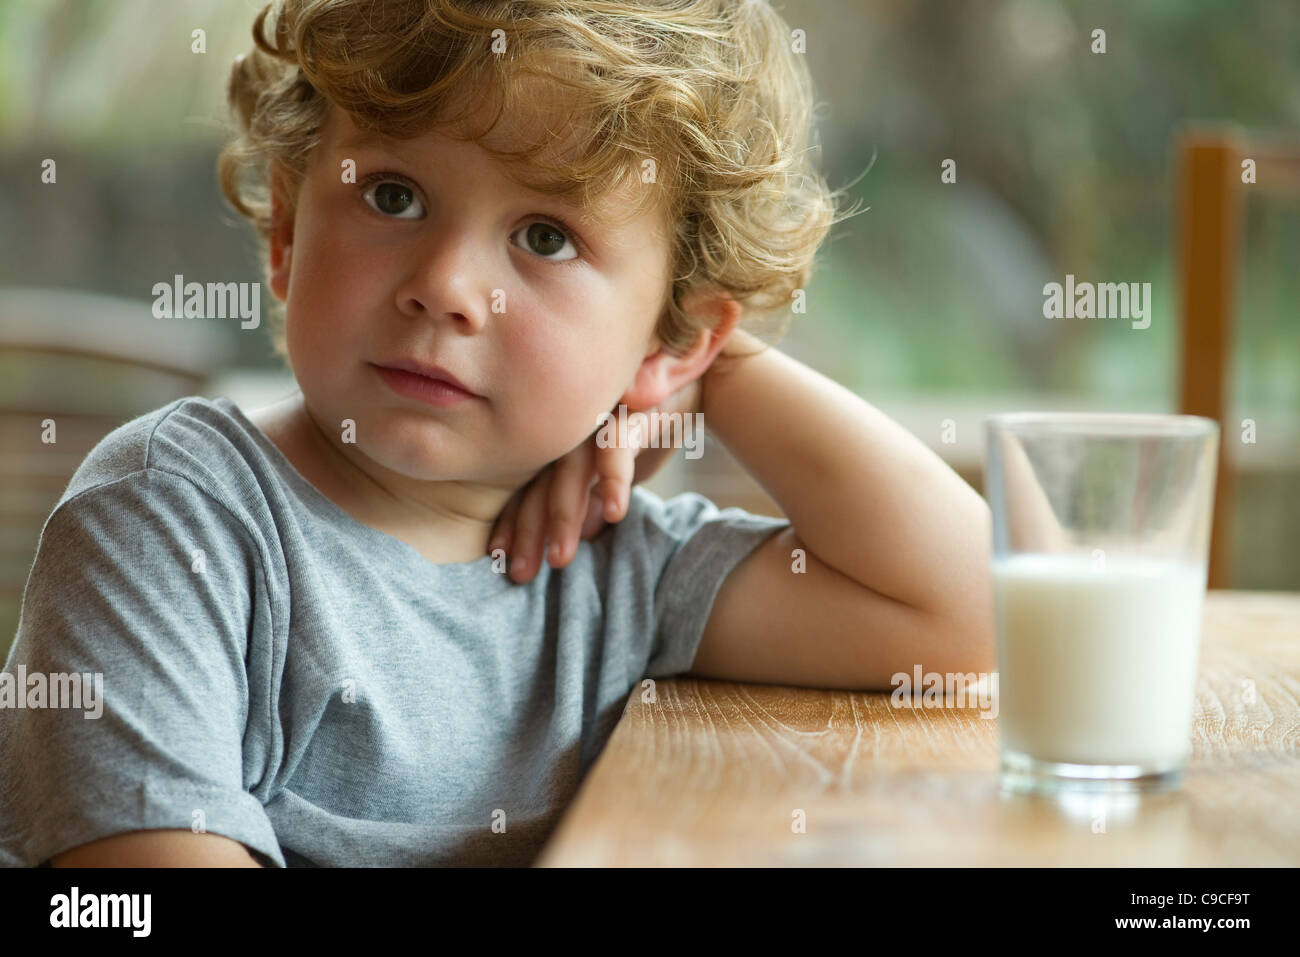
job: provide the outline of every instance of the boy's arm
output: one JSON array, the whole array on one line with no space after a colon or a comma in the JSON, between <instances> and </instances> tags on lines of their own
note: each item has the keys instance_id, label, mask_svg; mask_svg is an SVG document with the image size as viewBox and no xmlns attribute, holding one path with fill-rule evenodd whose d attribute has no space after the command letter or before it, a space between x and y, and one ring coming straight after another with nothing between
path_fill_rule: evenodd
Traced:
<instances>
[{"instance_id":1,"label":"boy's arm","mask_svg":"<svg viewBox=\"0 0 1300 957\"><path fill-rule=\"evenodd\" d=\"M923 443L852 392L773 348L741 358L720 357L705 375L701 398L705 424L777 502L791 522L738 565L719 589L690 674L711 678L852 689L890 689L892 675L900 671L991 672L995 666L992 600L989 575L990 513L983 499ZM737 330L728 346L758 347L757 341ZM796 572L796 548L805 551L804 572Z\"/></svg>"},{"instance_id":2,"label":"boy's arm","mask_svg":"<svg viewBox=\"0 0 1300 957\"><path fill-rule=\"evenodd\" d=\"M263 867L243 844L215 833L196 833L183 829L158 829L133 831L94 841L60 853L49 859L52 867Z\"/></svg>"}]
</instances>

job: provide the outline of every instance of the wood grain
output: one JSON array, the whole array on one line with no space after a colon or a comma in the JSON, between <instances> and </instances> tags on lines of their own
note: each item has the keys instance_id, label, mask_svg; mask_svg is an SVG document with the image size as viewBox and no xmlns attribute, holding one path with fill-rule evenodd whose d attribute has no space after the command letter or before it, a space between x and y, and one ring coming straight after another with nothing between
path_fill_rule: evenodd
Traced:
<instances>
[{"instance_id":1,"label":"wood grain","mask_svg":"<svg viewBox=\"0 0 1300 957\"><path fill-rule=\"evenodd\" d=\"M1300 594L1210 591L1206 599L1190 763L1182 789L1164 794L1040 796L1003 791L998 773L997 722L974 708L894 708L887 693L858 693L680 678L656 681L653 704L635 690L611 739L537 863L541 866L1054 866L1295 866L1300 863ZM797 808L807 817L805 833L792 831Z\"/></svg>"}]
</instances>

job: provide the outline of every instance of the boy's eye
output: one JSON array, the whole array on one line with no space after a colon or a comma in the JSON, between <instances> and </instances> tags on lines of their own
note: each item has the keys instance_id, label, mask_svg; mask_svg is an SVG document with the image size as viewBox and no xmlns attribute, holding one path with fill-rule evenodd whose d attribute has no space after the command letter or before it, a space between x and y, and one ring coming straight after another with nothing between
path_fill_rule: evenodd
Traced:
<instances>
[{"instance_id":1,"label":"boy's eye","mask_svg":"<svg viewBox=\"0 0 1300 957\"><path fill-rule=\"evenodd\" d=\"M566 244L573 248L572 255L551 259L557 262L563 262L578 258L578 254L575 246L566 233L557 227L545 221L536 221L520 229L515 235L526 231L526 245L539 255L549 259L556 253L562 251Z\"/></svg>"},{"instance_id":2,"label":"boy's eye","mask_svg":"<svg viewBox=\"0 0 1300 957\"><path fill-rule=\"evenodd\" d=\"M362 184L361 194L368 205L388 218L421 219L426 215L415 186L391 174L375 174ZM580 258L579 240L563 221L536 220L516 231L514 235L527 234L521 245L535 254L552 262L568 262ZM571 254L565 256L557 256L568 246Z\"/></svg>"},{"instance_id":3,"label":"boy's eye","mask_svg":"<svg viewBox=\"0 0 1300 957\"><path fill-rule=\"evenodd\" d=\"M384 180L367 187L362 193L368 204L385 215L394 218L419 219L424 215L424 211L412 187L398 181Z\"/></svg>"}]
</instances>

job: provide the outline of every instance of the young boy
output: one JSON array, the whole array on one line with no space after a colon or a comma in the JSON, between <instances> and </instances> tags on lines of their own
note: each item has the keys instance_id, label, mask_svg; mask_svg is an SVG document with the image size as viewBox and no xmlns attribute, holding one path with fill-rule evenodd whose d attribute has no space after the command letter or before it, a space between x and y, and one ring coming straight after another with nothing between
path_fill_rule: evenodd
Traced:
<instances>
[{"instance_id":1,"label":"young boy","mask_svg":"<svg viewBox=\"0 0 1300 957\"><path fill-rule=\"evenodd\" d=\"M43 530L7 672L103 674L102 715L51 707L7 711L0 726L0 850L12 864L159 863L299 865L528 864L537 854L642 678L674 675L885 691L896 672L993 670L988 513L982 499L925 446L858 397L736 328L740 318L790 304L834 218L830 193L807 166L811 85L787 24L764 2L631 3L618 15L595 3L282 0L254 24L255 50L235 63L230 92L241 130L222 158L222 186L264 239L272 293L285 307L274 337L301 390L285 401L247 415L228 399L183 398L115 430L86 458ZM787 521L719 509L694 493L664 501L634 485L634 450L598 441L599 418L618 408L694 410L781 506Z\"/></svg>"}]
</instances>

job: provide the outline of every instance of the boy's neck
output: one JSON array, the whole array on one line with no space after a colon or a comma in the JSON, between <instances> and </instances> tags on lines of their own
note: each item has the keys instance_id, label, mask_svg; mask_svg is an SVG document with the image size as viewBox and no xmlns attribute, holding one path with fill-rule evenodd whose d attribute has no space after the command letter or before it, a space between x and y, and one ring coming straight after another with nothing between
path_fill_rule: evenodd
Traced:
<instances>
[{"instance_id":1,"label":"boy's neck","mask_svg":"<svg viewBox=\"0 0 1300 957\"><path fill-rule=\"evenodd\" d=\"M350 454L331 441L307 410L300 390L285 399L248 413L248 417L320 493L361 522L405 542L435 564L470 562L487 554L487 541L497 517L514 491L507 487L460 481L418 481L382 468L357 451Z\"/></svg>"}]
</instances>

